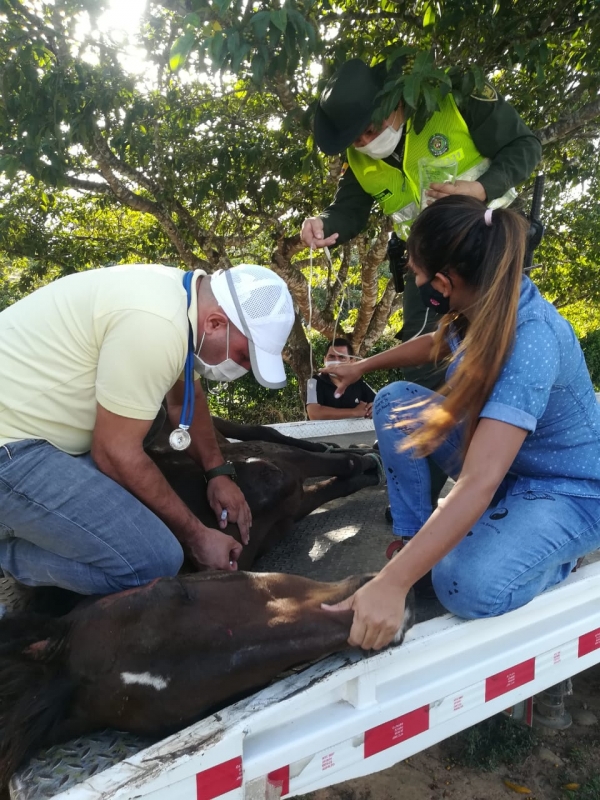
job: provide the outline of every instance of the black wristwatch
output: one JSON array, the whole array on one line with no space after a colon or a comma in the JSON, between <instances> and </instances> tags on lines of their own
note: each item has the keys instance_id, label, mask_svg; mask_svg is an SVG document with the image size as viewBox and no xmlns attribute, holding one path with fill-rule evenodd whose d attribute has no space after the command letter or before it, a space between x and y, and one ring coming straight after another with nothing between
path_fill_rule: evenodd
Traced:
<instances>
[{"instance_id":1,"label":"black wristwatch","mask_svg":"<svg viewBox=\"0 0 600 800\"><path fill-rule=\"evenodd\" d=\"M228 476L235 482L237 478L235 467L233 463L228 460L221 465L209 470L205 471L204 476L207 484L213 478L224 475Z\"/></svg>"}]
</instances>

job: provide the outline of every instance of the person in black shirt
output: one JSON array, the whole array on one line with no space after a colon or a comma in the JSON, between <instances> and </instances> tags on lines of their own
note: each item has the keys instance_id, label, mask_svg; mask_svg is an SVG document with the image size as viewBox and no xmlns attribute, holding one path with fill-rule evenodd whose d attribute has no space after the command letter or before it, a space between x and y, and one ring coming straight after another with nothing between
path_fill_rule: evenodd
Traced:
<instances>
[{"instance_id":1,"label":"person in black shirt","mask_svg":"<svg viewBox=\"0 0 600 800\"><path fill-rule=\"evenodd\" d=\"M348 386L340 397L336 397L338 381L335 375L322 375L316 374L308 382L306 407L309 420L322 420L352 418L371 418L372 406L375 396L374 390L362 379ZM329 345L325 358L325 367L332 367L349 362L354 359L353 349L350 341L344 338L337 338Z\"/></svg>"}]
</instances>

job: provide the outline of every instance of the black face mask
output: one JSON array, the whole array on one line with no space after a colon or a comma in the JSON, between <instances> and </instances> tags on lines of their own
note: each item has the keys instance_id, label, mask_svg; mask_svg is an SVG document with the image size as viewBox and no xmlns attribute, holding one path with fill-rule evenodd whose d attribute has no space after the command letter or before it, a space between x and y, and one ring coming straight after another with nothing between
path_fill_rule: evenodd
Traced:
<instances>
[{"instance_id":1,"label":"black face mask","mask_svg":"<svg viewBox=\"0 0 600 800\"><path fill-rule=\"evenodd\" d=\"M432 287L431 282L427 282L418 287L421 299L425 307L432 310L438 314L443 315L449 313L450 309L450 301L449 297L445 297L441 292Z\"/></svg>"}]
</instances>

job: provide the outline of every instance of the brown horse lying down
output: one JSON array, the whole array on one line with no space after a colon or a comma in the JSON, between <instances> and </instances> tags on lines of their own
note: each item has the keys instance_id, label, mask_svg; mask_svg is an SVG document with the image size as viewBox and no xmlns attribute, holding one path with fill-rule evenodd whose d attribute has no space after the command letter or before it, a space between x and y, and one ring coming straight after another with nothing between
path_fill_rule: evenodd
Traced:
<instances>
[{"instance_id":1,"label":"brown horse lying down","mask_svg":"<svg viewBox=\"0 0 600 800\"><path fill-rule=\"evenodd\" d=\"M364 487L377 485L379 481L377 461L368 451L339 449L330 452L327 445L287 437L270 428L259 426L247 426L213 417L224 458L235 463L238 483L251 509L253 520L250 543L245 547L238 562L239 569L249 569L256 558L276 545L297 521L328 501L349 495ZM216 527L215 517L207 501L203 472L186 453L173 451L168 444L169 425L166 421L163 429L148 451L173 488L198 518L208 527ZM224 532L241 541L237 525L230 524ZM318 477L326 479L304 486L306 480ZM230 444L225 437L245 440Z\"/></svg>"},{"instance_id":2,"label":"brown horse lying down","mask_svg":"<svg viewBox=\"0 0 600 800\"><path fill-rule=\"evenodd\" d=\"M98 599L85 601L66 616L59 619L23 613L8 614L0 620L0 782L5 782L28 754L38 748L107 727L158 737L181 729L218 708L264 685L287 668L346 649L353 613L322 611L321 603L336 603L352 594L372 576L351 577L338 583L321 583L293 575L213 572L158 580L147 586ZM394 641L399 644L414 621L414 597L409 595L403 624Z\"/></svg>"}]
</instances>

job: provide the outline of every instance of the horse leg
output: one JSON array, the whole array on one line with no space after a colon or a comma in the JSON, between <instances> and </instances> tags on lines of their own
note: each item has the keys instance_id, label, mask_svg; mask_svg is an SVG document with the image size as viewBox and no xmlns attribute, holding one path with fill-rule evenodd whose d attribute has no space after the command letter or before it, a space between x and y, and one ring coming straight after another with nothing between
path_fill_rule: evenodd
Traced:
<instances>
[{"instance_id":1,"label":"horse leg","mask_svg":"<svg viewBox=\"0 0 600 800\"><path fill-rule=\"evenodd\" d=\"M286 465L304 479L329 476L346 478L373 470L376 466L375 462L372 457L352 451L341 453L335 452L323 453L308 453L304 452L295 454L293 464Z\"/></svg>"},{"instance_id":2,"label":"horse leg","mask_svg":"<svg viewBox=\"0 0 600 800\"><path fill-rule=\"evenodd\" d=\"M249 425L226 420L213 416L212 419L214 428L224 437L241 441L260 441L275 444L284 444L309 452L327 452L328 446L319 442L312 442L287 436L267 426Z\"/></svg>"},{"instance_id":3,"label":"horse leg","mask_svg":"<svg viewBox=\"0 0 600 800\"><path fill-rule=\"evenodd\" d=\"M350 477L345 479L337 477L330 478L308 487L304 487L302 500L293 521L298 521L329 501L350 495L366 487L378 485L379 479L376 473L372 471Z\"/></svg>"},{"instance_id":4,"label":"horse leg","mask_svg":"<svg viewBox=\"0 0 600 800\"><path fill-rule=\"evenodd\" d=\"M247 571L253 569L254 561L272 550L289 532L296 519L295 515L285 514L280 510L266 516L261 516L253 521L253 525L251 530L250 543L244 547L238 562L238 569Z\"/></svg>"},{"instance_id":5,"label":"horse leg","mask_svg":"<svg viewBox=\"0 0 600 800\"><path fill-rule=\"evenodd\" d=\"M293 479L302 480L317 477L336 476L347 477L374 469L376 465L373 456L352 450L340 452L311 453L286 445L274 445L270 443L251 442L245 443L230 444L222 450L224 457L234 462L238 471L243 468L244 462L259 461L269 462Z\"/></svg>"}]
</instances>

